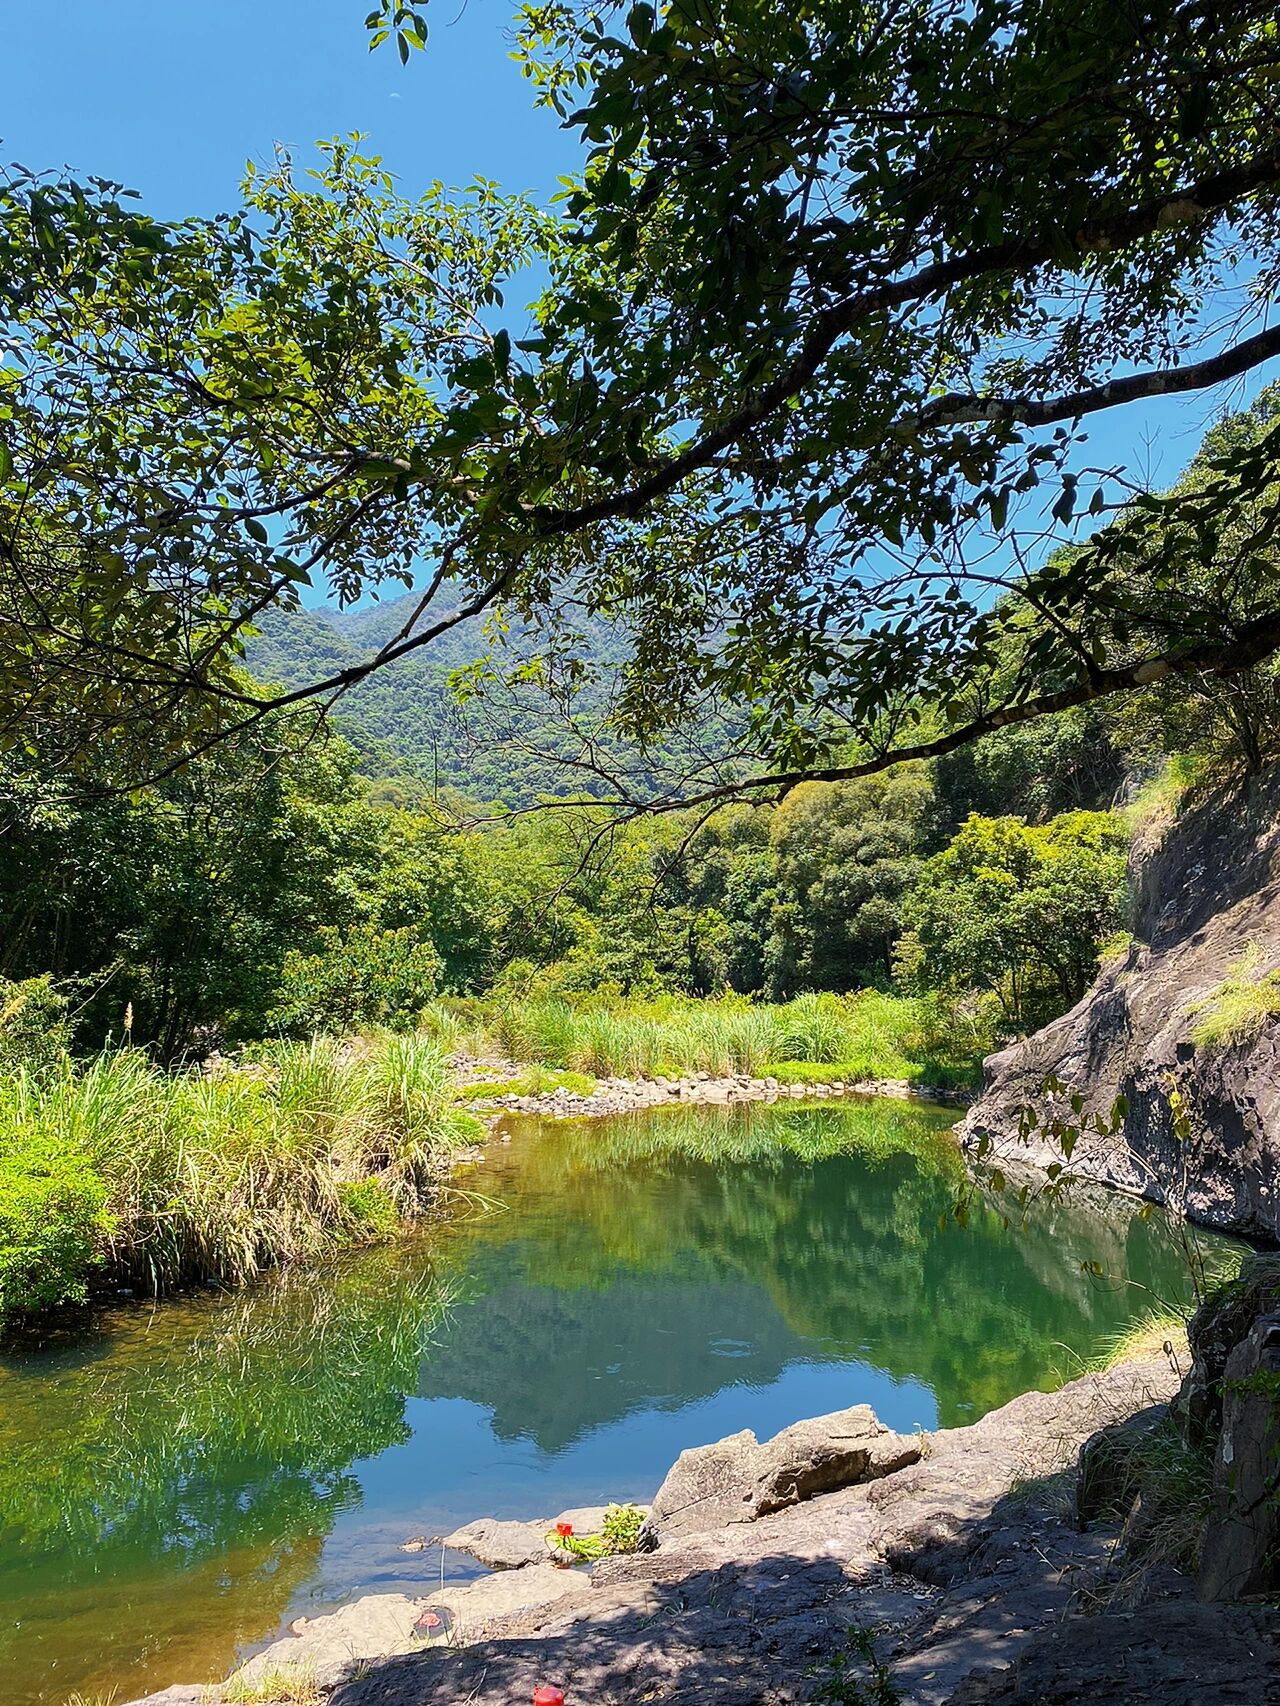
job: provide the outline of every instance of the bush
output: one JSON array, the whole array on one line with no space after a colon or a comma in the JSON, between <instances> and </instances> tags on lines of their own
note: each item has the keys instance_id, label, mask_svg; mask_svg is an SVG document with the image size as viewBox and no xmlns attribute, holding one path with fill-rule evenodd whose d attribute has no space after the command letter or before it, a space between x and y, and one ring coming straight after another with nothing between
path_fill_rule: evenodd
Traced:
<instances>
[{"instance_id":1,"label":"bush","mask_svg":"<svg viewBox=\"0 0 1280 1706\"><path fill-rule=\"evenodd\" d=\"M418 1015L438 989L443 964L434 946L407 928L384 930L365 925L343 933L327 926L319 932L323 944L319 952L303 953L291 948L284 957L277 1003L269 1017L273 1026L290 1035L306 1035L319 1031L341 1035L367 1025L414 1026Z\"/></svg>"},{"instance_id":2,"label":"bush","mask_svg":"<svg viewBox=\"0 0 1280 1706\"><path fill-rule=\"evenodd\" d=\"M82 1288L90 1252L100 1252L112 1277L160 1291L195 1278L243 1284L274 1263L315 1255L351 1239L354 1223L383 1235L394 1215L410 1216L430 1199L445 1154L480 1131L477 1121L455 1106L445 1053L426 1038L383 1033L343 1045L327 1040L266 1045L254 1056L212 1072L157 1070L138 1050L105 1054L77 1072L67 1069L41 1079L24 1072L0 1084L0 1155L22 1174L63 1182L49 1198L79 1229L64 1263L56 1238L47 1252L33 1244L29 1228L41 1211L31 1191L7 1193L14 1285L26 1283L37 1303Z\"/></svg>"},{"instance_id":3,"label":"bush","mask_svg":"<svg viewBox=\"0 0 1280 1706\"><path fill-rule=\"evenodd\" d=\"M0 979L0 1078L23 1068L37 1073L66 1063L71 1036L66 997L54 989L50 977L44 976L17 982Z\"/></svg>"},{"instance_id":4,"label":"bush","mask_svg":"<svg viewBox=\"0 0 1280 1706\"><path fill-rule=\"evenodd\" d=\"M31 1311L86 1301L89 1273L101 1261L100 1241L112 1228L106 1208L107 1185L82 1156L33 1146L22 1152L0 1155L0 1331Z\"/></svg>"}]
</instances>

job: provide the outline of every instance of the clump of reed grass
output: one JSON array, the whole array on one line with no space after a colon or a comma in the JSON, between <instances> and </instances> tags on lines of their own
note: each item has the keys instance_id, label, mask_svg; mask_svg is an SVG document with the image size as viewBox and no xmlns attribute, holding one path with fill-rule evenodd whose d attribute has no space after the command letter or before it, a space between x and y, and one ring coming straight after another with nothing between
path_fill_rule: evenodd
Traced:
<instances>
[{"instance_id":1,"label":"clump of reed grass","mask_svg":"<svg viewBox=\"0 0 1280 1706\"><path fill-rule=\"evenodd\" d=\"M273 1264L315 1255L360 1235L363 1218L370 1234L386 1234L386 1215L357 1213L348 1186L373 1179L398 1216L407 1217L424 1206L446 1153L477 1135L478 1125L454 1102L447 1055L427 1037L381 1033L343 1044L328 1039L266 1045L251 1058L208 1070L161 1071L134 1049L105 1053L83 1066L37 1077L21 1070L0 1081L0 1162L26 1159L44 1170L71 1163L102 1181L106 1212L96 1257L105 1278L160 1292L193 1280L242 1285ZM22 1285L14 1281L1 1301L10 1315L23 1309Z\"/></svg>"},{"instance_id":2,"label":"clump of reed grass","mask_svg":"<svg viewBox=\"0 0 1280 1706\"><path fill-rule=\"evenodd\" d=\"M511 1059L604 1077L678 1076L694 1072L761 1075L789 1062L806 1062L851 1080L900 1079L953 1082L966 1077L986 1038L964 1038L962 1060L943 1059L964 1025L934 998L903 997L865 990L852 995L810 994L779 1005L756 1004L738 996L705 1001L680 997L592 1004L542 998L508 1002L490 1013L488 1040Z\"/></svg>"},{"instance_id":3,"label":"clump of reed grass","mask_svg":"<svg viewBox=\"0 0 1280 1706\"><path fill-rule=\"evenodd\" d=\"M1227 977L1204 999L1187 1008L1188 1016L1199 1018L1192 1031L1192 1039L1199 1048L1238 1048L1254 1041L1270 1021L1280 1014L1280 970L1263 971L1263 954L1258 942L1250 942L1243 953L1231 967Z\"/></svg>"}]
</instances>

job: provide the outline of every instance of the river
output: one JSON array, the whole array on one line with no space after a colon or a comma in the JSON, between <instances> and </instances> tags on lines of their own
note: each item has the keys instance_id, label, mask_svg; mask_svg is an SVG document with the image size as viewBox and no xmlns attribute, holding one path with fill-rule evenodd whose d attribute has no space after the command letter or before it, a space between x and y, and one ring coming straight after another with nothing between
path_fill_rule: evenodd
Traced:
<instances>
[{"instance_id":1,"label":"river","mask_svg":"<svg viewBox=\"0 0 1280 1706\"><path fill-rule=\"evenodd\" d=\"M233 1296L210 1292L153 1305L122 1299L48 1341L0 1356L0 1698L9 1706L58 1706L75 1692L132 1695L176 1681L211 1681L291 1618L373 1590L425 1592L441 1571L441 1548L405 1553L401 1543L477 1516L545 1517L568 1505L648 1497L680 1449L749 1426L763 1437L801 1417L864 1401L896 1429L961 1425L1031 1386L1059 1384L1155 1303L1187 1298L1189 1279L1166 1224L1122 1199L1092 1195L1037 1208L1024 1228L980 1207L962 1227L949 1213L966 1176L948 1131L953 1111L870 1098L840 1103L667 1110L589 1122L508 1121L477 1164L460 1172L447 1218L392 1246L360 1251ZM466 1559L449 1554L448 1574L467 1573Z\"/></svg>"}]
</instances>

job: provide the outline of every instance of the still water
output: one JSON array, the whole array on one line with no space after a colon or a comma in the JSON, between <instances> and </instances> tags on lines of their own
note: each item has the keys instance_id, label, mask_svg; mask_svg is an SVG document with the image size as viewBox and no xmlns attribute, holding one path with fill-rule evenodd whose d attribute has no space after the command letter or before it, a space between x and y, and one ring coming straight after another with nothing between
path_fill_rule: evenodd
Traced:
<instances>
[{"instance_id":1,"label":"still water","mask_svg":"<svg viewBox=\"0 0 1280 1706\"><path fill-rule=\"evenodd\" d=\"M865 1400L895 1428L964 1424L1030 1386L1058 1384L1155 1302L1185 1297L1187 1278L1164 1225L1117 1198L1042 1207L1028 1229L1006 1229L994 1212L940 1225L964 1177L944 1110L871 1099L837 1105L663 1111L592 1122L512 1124L465 1175L449 1221L403 1243L280 1277L250 1293L106 1309L78 1336L0 1357L0 1702L24 1706L117 1687L121 1699L173 1682L212 1680L292 1617L371 1590L423 1591L440 1576L440 1550L404 1554L405 1537L438 1534L474 1516L545 1517L571 1504L647 1498L681 1448L749 1426L763 1437L799 1418Z\"/></svg>"}]
</instances>

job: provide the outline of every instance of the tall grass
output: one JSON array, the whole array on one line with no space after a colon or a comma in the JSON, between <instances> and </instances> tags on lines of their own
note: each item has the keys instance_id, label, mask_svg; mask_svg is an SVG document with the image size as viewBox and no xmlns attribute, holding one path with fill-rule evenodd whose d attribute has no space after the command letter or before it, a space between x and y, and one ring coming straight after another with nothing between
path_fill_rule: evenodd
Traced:
<instances>
[{"instance_id":1,"label":"tall grass","mask_svg":"<svg viewBox=\"0 0 1280 1706\"><path fill-rule=\"evenodd\" d=\"M211 1071L162 1072L137 1051L106 1053L80 1068L36 1076L20 1070L0 1082L0 1162L49 1183L50 1205L58 1204L60 1176L87 1171L105 1186L105 1209L95 1250L86 1253L102 1276L160 1291L193 1279L240 1285L275 1263L313 1254L373 1232L423 1206L444 1155L479 1129L452 1101L447 1054L429 1038L384 1033L343 1045L330 1040L265 1046L250 1060ZM10 1252L10 1296L0 1296L0 1319L20 1309L20 1256Z\"/></svg>"},{"instance_id":2,"label":"tall grass","mask_svg":"<svg viewBox=\"0 0 1280 1706\"><path fill-rule=\"evenodd\" d=\"M930 1078L934 1082L963 1077L970 1061L979 1055L984 1038L966 1035L963 1020L935 997L911 998L864 991L851 996L807 995L777 1006L753 1005L740 998L698 1001L678 999L591 1006L550 999L520 1000L497 1009L487 1025L494 1044L512 1059L601 1076L676 1076L693 1072L762 1074L772 1063L801 1062L841 1067L850 1079Z\"/></svg>"}]
</instances>

